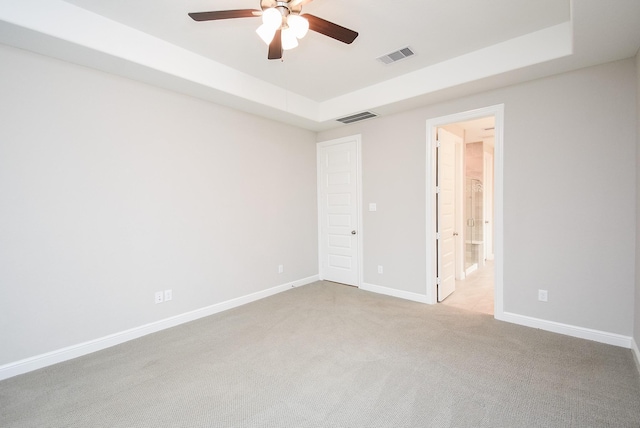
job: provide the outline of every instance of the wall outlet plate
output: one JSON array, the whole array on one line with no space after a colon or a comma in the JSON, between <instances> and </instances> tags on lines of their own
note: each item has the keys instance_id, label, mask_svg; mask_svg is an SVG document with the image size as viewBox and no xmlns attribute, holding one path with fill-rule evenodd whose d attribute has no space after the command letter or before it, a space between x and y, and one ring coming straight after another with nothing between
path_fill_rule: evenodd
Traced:
<instances>
[{"instance_id":1,"label":"wall outlet plate","mask_svg":"<svg viewBox=\"0 0 640 428\"><path fill-rule=\"evenodd\" d=\"M164 293L161 291L155 293L155 302L156 304L161 303L164 301Z\"/></svg>"},{"instance_id":2,"label":"wall outlet plate","mask_svg":"<svg viewBox=\"0 0 640 428\"><path fill-rule=\"evenodd\" d=\"M379 274L383 274L383 267L382 265L378 265L377 270Z\"/></svg>"},{"instance_id":3,"label":"wall outlet plate","mask_svg":"<svg viewBox=\"0 0 640 428\"><path fill-rule=\"evenodd\" d=\"M283 273L284 270L283 265L278 265L278 273Z\"/></svg>"},{"instance_id":4,"label":"wall outlet plate","mask_svg":"<svg viewBox=\"0 0 640 428\"><path fill-rule=\"evenodd\" d=\"M169 289L164 291L164 301L168 301L172 300L172 290Z\"/></svg>"},{"instance_id":5,"label":"wall outlet plate","mask_svg":"<svg viewBox=\"0 0 640 428\"><path fill-rule=\"evenodd\" d=\"M548 300L548 291L539 289L538 292L538 300L543 302L547 302Z\"/></svg>"}]
</instances>

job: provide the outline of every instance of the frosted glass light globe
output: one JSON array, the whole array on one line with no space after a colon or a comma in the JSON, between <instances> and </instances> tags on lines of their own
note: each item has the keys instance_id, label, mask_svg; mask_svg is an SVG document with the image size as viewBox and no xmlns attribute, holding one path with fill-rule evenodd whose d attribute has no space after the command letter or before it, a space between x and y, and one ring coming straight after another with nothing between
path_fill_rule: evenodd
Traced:
<instances>
[{"instance_id":1,"label":"frosted glass light globe","mask_svg":"<svg viewBox=\"0 0 640 428\"><path fill-rule=\"evenodd\" d=\"M282 49L285 50L289 50L294 48L298 46L298 42L296 37L292 29L291 28L287 28L282 31L281 35L282 41Z\"/></svg>"},{"instance_id":2,"label":"frosted glass light globe","mask_svg":"<svg viewBox=\"0 0 640 428\"><path fill-rule=\"evenodd\" d=\"M305 18L298 15L292 15L294 14L288 16L287 23L298 39L302 39L307 33L309 28L309 22Z\"/></svg>"},{"instance_id":3,"label":"frosted glass light globe","mask_svg":"<svg viewBox=\"0 0 640 428\"><path fill-rule=\"evenodd\" d=\"M275 31L282 25L282 16L280 12L275 8L269 8L263 11L262 18L263 24L271 28Z\"/></svg>"},{"instance_id":4,"label":"frosted glass light globe","mask_svg":"<svg viewBox=\"0 0 640 428\"><path fill-rule=\"evenodd\" d=\"M259 26L256 32L263 41L269 46L274 37L276 31L277 30L273 28L266 25L267 24L261 24L263 25Z\"/></svg>"}]
</instances>

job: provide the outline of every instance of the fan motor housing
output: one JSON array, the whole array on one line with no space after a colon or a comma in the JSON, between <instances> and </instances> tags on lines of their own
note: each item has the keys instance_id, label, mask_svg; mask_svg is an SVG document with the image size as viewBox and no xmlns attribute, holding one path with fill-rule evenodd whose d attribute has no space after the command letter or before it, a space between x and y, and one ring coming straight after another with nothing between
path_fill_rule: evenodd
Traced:
<instances>
[{"instance_id":1,"label":"fan motor housing","mask_svg":"<svg viewBox=\"0 0 640 428\"><path fill-rule=\"evenodd\" d=\"M275 0L261 0L261 7L263 11L270 8L276 8L285 16L290 13L294 13L299 14L303 6L299 3L293 6L290 6L291 0L284 1L280 0L281 1Z\"/></svg>"}]
</instances>

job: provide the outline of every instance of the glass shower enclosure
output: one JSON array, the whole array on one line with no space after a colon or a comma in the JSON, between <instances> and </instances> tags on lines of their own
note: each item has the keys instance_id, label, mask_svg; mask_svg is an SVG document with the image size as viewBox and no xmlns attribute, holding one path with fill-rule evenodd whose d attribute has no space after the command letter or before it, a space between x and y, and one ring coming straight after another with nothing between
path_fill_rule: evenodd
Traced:
<instances>
[{"instance_id":1,"label":"glass shower enclosure","mask_svg":"<svg viewBox=\"0 0 640 428\"><path fill-rule=\"evenodd\" d=\"M465 201L464 206L466 222L465 231L465 270L467 274L476 270L483 260L483 244L484 240L483 213L483 184L480 180L467 177L465 180Z\"/></svg>"}]
</instances>

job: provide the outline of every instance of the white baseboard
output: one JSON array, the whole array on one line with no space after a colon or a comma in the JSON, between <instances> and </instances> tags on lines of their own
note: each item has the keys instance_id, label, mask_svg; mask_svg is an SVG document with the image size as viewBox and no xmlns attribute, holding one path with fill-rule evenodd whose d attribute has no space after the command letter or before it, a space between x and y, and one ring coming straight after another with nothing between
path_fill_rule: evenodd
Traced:
<instances>
[{"instance_id":1,"label":"white baseboard","mask_svg":"<svg viewBox=\"0 0 640 428\"><path fill-rule=\"evenodd\" d=\"M632 337L575 326L531 317L507 312L500 314L496 314L496 319L543 330L598 342L613 345L630 349L632 345L633 338Z\"/></svg>"},{"instance_id":2,"label":"white baseboard","mask_svg":"<svg viewBox=\"0 0 640 428\"><path fill-rule=\"evenodd\" d=\"M399 290L395 289L366 283L362 283L359 288L363 290L395 297L422 303L427 303L427 296L421 294Z\"/></svg>"},{"instance_id":3,"label":"white baseboard","mask_svg":"<svg viewBox=\"0 0 640 428\"><path fill-rule=\"evenodd\" d=\"M634 338L617 334L540 319L507 312L495 313L495 318L499 320L525 326L561 334L573 337L585 339L630 349L634 352L636 363L640 372L640 352ZM360 287L360 289L422 303L428 303L426 295L419 294L390 288L371 284L363 283Z\"/></svg>"},{"instance_id":4,"label":"white baseboard","mask_svg":"<svg viewBox=\"0 0 640 428\"><path fill-rule=\"evenodd\" d=\"M110 347L153 333L208 316L283 292L292 288L309 284L319 280L319 275L309 277L216 304L178 315L151 323L82 343L53 351L0 366L0 380L5 379L95 352Z\"/></svg>"},{"instance_id":5,"label":"white baseboard","mask_svg":"<svg viewBox=\"0 0 640 428\"><path fill-rule=\"evenodd\" d=\"M640 373L640 350L638 346L638 343L632 338L631 348L633 352L634 356L635 363L639 373Z\"/></svg>"},{"instance_id":6,"label":"white baseboard","mask_svg":"<svg viewBox=\"0 0 640 428\"><path fill-rule=\"evenodd\" d=\"M500 314L496 313L495 318L499 320L552 332L612 345L622 347L633 350L640 371L640 352L637 345L632 337L606 332L550 321L535 318L507 312L504 312ZM385 287L371 284L364 283L359 287L364 290L422 303L428 303L425 295L418 294Z\"/></svg>"}]
</instances>

